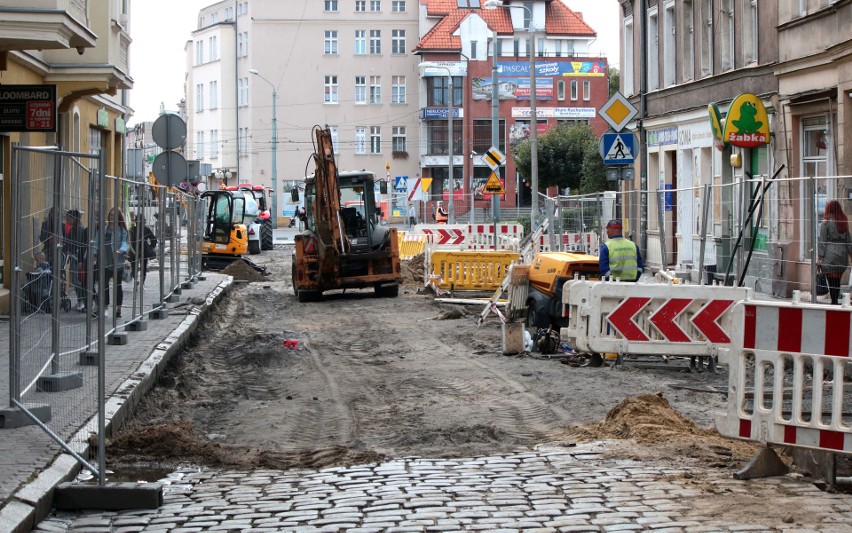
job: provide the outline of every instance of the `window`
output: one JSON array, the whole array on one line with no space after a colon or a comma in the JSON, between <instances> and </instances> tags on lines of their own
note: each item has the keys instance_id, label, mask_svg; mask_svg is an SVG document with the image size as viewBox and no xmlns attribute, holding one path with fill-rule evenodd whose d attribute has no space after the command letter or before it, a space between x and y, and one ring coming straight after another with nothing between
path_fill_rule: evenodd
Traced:
<instances>
[{"instance_id":1,"label":"window","mask_svg":"<svg viewBox=\"0 0 852 533\"><path fill-rule=\"evenodd\" d=\"M501 39L496 39L495 42L495 49L494 53L496 57L502 56L503 54L502 47L503 49L503 40Z\"/></svg>"},{"instance_id":2,"label":"window","mask_svg":"<svg viewBox=\"0 0 852 533\"><path fill-rule=\"evenodd\" d=\"M427 80L427 105L437 107L447 107L449 94L448 81L448 77L429 77ZM453 106L460 107L462 104L462 97L463 93L462 88L463 78L459 77L453 77L453 91L454 95L453 102Z\"/></svg>"},{"instance_id":3,"label":"window","mask_svg":"<svg viewBox=\"0 0 852 533\"><path fill-rule=\"evenodd\" d=\"M542 38L538 38L536 41L536 46L535 53L536 57L544 57L545 55L545 40Z\"/></svg>"},{"instance_id":4,"label":"window","mask_svg":"<svg viewBox=\"0 0 852 533\"><path fill-rule=\"evenodd\" d=\"M372 126L370 129L370 154L381 154L381 126Z\"/></svg>"},{"instance_id":5,"label":"window","mask_svg":"<svg viewBox=\"0 0 852 533\"><path fill-rule=\"evenodd\" d=\"M554 53L556 57L562 57L562 40L555 40L554 43Z\"/></svg>"},{"instance_id":6,"label":"window","mask_svg":"<svg viewBox=\"0 0 852 533\"><path fill-rule=\"evenodd\" d=\"M248 99L249 89L249 81L247 77L238 79L238 88L239 92L238 97L238 105L244 107L249 105Z\"/></svg>"},{"instance_id":7,"label":"window","mask_svg":"<svg viewBox=\"0 0 852 533\"><path fill-rule=\"evenodd\" d=\"M225 20L233 20L233 8L228 6L225 10Z\"/></svg>"},{"instance_id":8,"label":"window","mask_svg":"<svg viewBox=\"0 0 852 533\"><path fill-rule=\"evenodd\" d=\"M449 145L447 133L448 129L448 124L446 120L432 120L426 121L427 133L427 154L434 155L447 155L449 151ZM453 154L458 155L463 152L462 143L462 126L461 121L455 120L453 123Z\"/></svg>"},{"instance_id":9,"label":"window","mask_svg":"<svg viewBox=\"0 0 852 533\"><path fill-rule=\"evenodd\" d=\"M684 0L682 6L682 10L681 14L682 18L681 27L680 50L682 54L682 59L681 63L682 71L682 77L684 81L689 81L694 79L694 65L695 61L694 56L694 19L693 0Z\"/></svg>"},{"instance_id":10,"label":"window","mask_svg":"<svg viewBox=\"0 0 852 533\"><path fill-rule=\"evenodd\" d=\"M406 104L406 76L392 76L392 104Z\"/></svg>"},{"instance_id":11,"label":"window","mask_svg":"<svg viewBox=\"0 0 852 533\"><path fill-rule=\"evenodd\" d=\"M712 74L713 70L713 29L712 0L701 0L701 56L700 60L701 70L701 76L704 77Z\"/></svg>"},{"instance_id":12,"label":"window","mask_svg":"<svg viewBox=\"0 0 852 533\"><path fill-rule=\"evenodd\" d=\"M658 24L657 7L648 10L647 19L647 32L647 63L648 67L647 80L649 90L655 90L659 89L659 29Z\"/></svg>"},{"instance_id":13,"label":"window","mask_svg":"<svg viewBox=\"0 0 852 533\"><path fill-rule=\"evenodd\" d=\"M326 75L324 78L324 103L338 103L338 85L337 76L333 75Z\"/></svg>"},{"instance_id":14,"label":"window","mask_svg":"<svg viewBox=\"0 0 852 533\"><path fill-rule=\"evenodd\" d=\"M405 0L392 0L392 12L397 13L404 13L406 10L406 4Z\"/></svg>"},{"instance_id":15,"label":"window","mask_svg":"<svg viewBox=\"0 0 852 533\"><path fill-rule=\"evenodd\" d=\"M355 154L366 154L366 126L355 126Z\"/></svg>"},{"instance_id":16,"label":"window","mask_svg":"<svg viewBox=\"0 0 852 533\"><path fill-rule=\"evenodd\" d=\"M244 55L245 46L244 33L237 33L237 57L243 57Z\"/></svg>"},{"instance_id":17,"label":"window","mask_svg":"<svg viewBox=\"0 0 852 533\"><path fill-rule=\"evenodd\" d=\"M381 10L381 1L379 0L370 0L370 11L373 12L380 12Z\"/></svg>"},{"instance_id":18,"label":"window","mask_svg":"<svg viewBox=\"0 0 852 533\"><path fill-rule=\"evenodd\" d=\"M591 82L587 80L583 80L583 99L584 101L588 101L590 100L590 96Z\"/></svg>"},{"instance_id":19,"label":"window","mask_svg":"<svg viewBox=\"0 0 852 533\"><path fill-rule=\"evenodd\" d=\"M664 5L663 36L662 46L663 66L663 82L665 87L669 87L675 85L676 81L675 72L675 56L676 52L675 45L676 41L675 12L674 0L671 0Z\"/></svg>"},{"instance_id":20,"label":"window","mask_svg":"<svg viewBox=\"0 0 852 533\"><path fill-rule=\"evenodd\" d=\"M195 42L195 65L200 65L204 64L204 42L199 40Z\"/></svg>"},{"instance_id":21,"label":"window","mask_svg":"<svg viewBox=\"0 0 852 533\"><path fill-rule=\"evenodd\" d=\"M219 154L218 137L218 130L211 130L210 135L210 158L217 158Z\"/></svg>"},{"instance_id":22,"label":"window","mask_svg":"<svg viewBox=\"0 0 852 533\"><path fill-rule=\"evenodd\" d=\"M338 0L324 0L324 10L327 12L337 12L338 10Z\"/></svg>"},{"instance_id":23,"label":"window","mask_svg":"<svg viewBox=\"0 0 852 533\"><path fill-rule=\"evenodd\" d=\"M369 97L369 102L372 104L381 104L381 76L370 76Z\"/></svg>"},{"instance_id":24,"label":"window","mask_svg":"<svg viewBox=\"0 0 852 533\"><path fill-rule=\"evenodd\" d=\"M210 61L216 61L218 58L217 36L211 36L209 40L210 45L209 56Z\"/></svg>"},{"instance_id":25,"label":"window","mask_svg":"<svg viewBox=\"0 0 852 533\"><path fill-rule=\"evenodd\" d=\"M461 8L480 8L480 0L457 0L457 6Z\"/></svg>"},{"instance_id":26,"label":"window","mask_svg":"<svg viewBox=\"0 0 852 533\"><path fill-rule=\"evenodd\" d=\"M406 133L406 126L394 126L392 132L392 152L407 152Z\"/></svg>"},{"instance_id":27,"label":"window","mask_svg":"<svg viewBox=\"0 0 852 533\"><path fill-rule=\"evenodd\" d=\"M370 30L370 54L375 55L381 54L381 30Z\"/></svg>"},{"instance_id":28,"label":"window","mask_svg":"<svg viewBox=\"0 0 852 533\"><path fill-rule=\"evenodd\" d=\"M354 53L357 55L366 55L367 52L366 47L366 30L355 30L355 48Z\"/></svg>"},{"instance_id":29,"label":"window","mask_svg":"<svg viewBox=\"0 0 852 533\"><path fill-rule=\"evenodd\" d=\"M218 81L211 81L209 84L209 109L218 109Z\"/></svg>"},{"instance_id":30,"label":"window","mask_svg":"<svg viewBox=\"0 0 852 533\"><path fill-rule=\"evenodd\" d=\"M721 67L722 71L731 70L734 66L733 56L734 52L734 19L733 0L722 0L720 16L721 27L720 32L720 51Z\"/></svg>"},{"instance_id":31,"label":"window","mask_svg":"<svg viewBox=\"0 0 852 533\"><path fill-rule=\"evenodd\" d=\"M338 35L336 30L326 30L324 33L324 55L338 55Z\"/></svg>"},{"instance_id":32,"label":"window","mask_svg":"<svg viewBox=\"0 0 852 533\"><path fill-rule=\"evenodd\" d=\"M629 96L635 94L634 85L634 34L633 17L629 16L624 19L623 39L624 47L624 63L621 75L621 82L623 89L625 95Z\"/></svg>"},{"instance_id":33,"label":"window","mask_svg":"<svg viewBox=\"0 0 852 533\"><path fill-rule=\"evenodd\" d=\"M200 83L196 85L196 95L195 108L196 112L202 112L204 109L204 98L203 85L204 84Z\"/></svg>"},{"instance_id":34,"label":"window","mask_svg":"<svg viewBox=\"0 0 852 533\"><path fill-rule=\"evenodd\" d=\"M205 154L204 145L204 132L199 130L196 134L195 159L203 159Z\"/></svg>"},{"instance_id":35,"label":"window","mask_svg":"<svg viewBox=\"0 0 852 533\"><path fill-rule=\"evenodd\" d=\"M519 38L514 38L513 41L513 55L517 58L520 54L520 42Z\"/></svg>"},{"instance_id":36,"label":"window","mask_svg":"<svg viewBox=\"0 0 852 533\"><path fill-rule=\"evenodd\" d=\"M477 46L477 41L471 41L470 44L470 55L471 59L478 59L477 54L477 50L478 44Z\"/></svg>"},{"instance_id":37,"label":"window","mask_svg":"<svg viewBox=\"0 0 852 533\"><path fill-rule=\"evenodd\" d=\"M481 154L488 150L493 145L492 140L492 121L489 119L475 119L473 122L473 142L472 149L476 152ZM505 153L505 120L500 118L498 126L499 139L498 148Z\"/></svg>"},{"instance_id":38,"label":"window","mask_svg":"<svg viewBox=\"0 0 852 533\"><path fill-rule=\"evenodd\" d=\"M406 53L406 30L392 30L392 54L401 55Z\"/></svg>"},{"instance_id":39,"label":"window","mask_svg":"<svg viewBox=\"0 0 852 533\"><path fill-rule=\"evenodd\" d=\"M247 156L247 148L249 133L249 128L240 128L239 132L238 141L238 150L242 158Z\"/></svg>"},{"instance_id":40,"label":"window","mask_svg":"<svg viewBox=\"0 0 852 533\"><path fill-rule=\"evenodd\" d=\"M744 64L749 64L757 62L758 58L758 23L757 0L743 0L743 58Z\"/></svg>"},{"instance_id":41,"label":"window","mask_svg":"<svg viewBox=\"0 0 852 533\"><path fill-rule=\"evenodd\" d=\"M528 30L532 23L532 14L534 7L532 1L524 1L523 4L526 8L521 10L523 13L523 28Z\"/></svg>"},{"instance_id":42,"label":"window","mask_svg":"<svg viewBox=\"0 0 852 533\"><path fill-rule=\"evenodd\" d=\"M366 0L356 0L355 5L355 11L358 12L366 12Z\"/></svg>"},{"instance_id":43,"label":"window","mask_svg":"<svg viewBox=\"0 0 852 533\"><path fill-rule=\"evenodd\" d=\"M338 133L338 127L336 126L330 125L326 127L328 127L330 134L334 154L340 154L339 149L338 142L339 138Z\"/></svg>"},{"instance_id":44,"label":"window","mask_svg":"<svg viewBox=\"0 0 852 533\"><path fill-rule=\"evenodd\" d=\"M563 80L557 80L557 100L565 100L565 81Z\"/></svg>"},{"instance_id":45,"label":"window","mask_svg":"<svg viewBox=\"0 0 852 533\"><path fill-rule=\"evenodd\" d=\"M367 91L366 76L355 76L355 104L367 104Z\"/></svg>"},{"instance_id":46,"label":"window","mask_svg":"<svg viewBox=\"0 0 852 533\"><path fill-rule=\"evenodd\" d=\"M577 100L578 98L578 84L577 80L571 80L570 89L570 99L573 100Z\"/></svg>"}]
</instances>

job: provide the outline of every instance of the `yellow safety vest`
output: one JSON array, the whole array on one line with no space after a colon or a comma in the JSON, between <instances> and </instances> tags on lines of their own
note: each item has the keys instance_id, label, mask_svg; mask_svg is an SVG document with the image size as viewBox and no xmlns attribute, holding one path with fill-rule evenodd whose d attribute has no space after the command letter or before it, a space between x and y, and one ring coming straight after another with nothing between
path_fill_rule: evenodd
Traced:
<instances>
[{"instance_id":1,"label":"yellow safety vest","mask_svg":"<svg viewBox=\"0 0 852 533\"><path fill-rule=\"evenodd\" d=\"M638 269L637 248L635 244L631 241L622 237L618 237L608 240L605 244L609 253L609 263L611 275L613 279L619 278L623 281L634 281L638 279Z\"/></svg>"}]
</instances>

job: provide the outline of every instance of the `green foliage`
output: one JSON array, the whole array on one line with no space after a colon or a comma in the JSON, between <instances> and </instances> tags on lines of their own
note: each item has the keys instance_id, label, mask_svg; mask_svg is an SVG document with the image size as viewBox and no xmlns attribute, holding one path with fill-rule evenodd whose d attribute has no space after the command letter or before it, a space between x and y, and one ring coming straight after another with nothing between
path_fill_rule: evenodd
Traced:
<instances>
[{"instance_id":1,"label":"green foliage","mask_svg":"<svg viewBox=\"0 0 852 533\"><path fill-rule=\"evenodd\" d=\"M608 77L609 85L609 95L611 96L619 90L620 80L620 71L616 68L609 66L609 79Z\"/></svg>"},{"instance_id":2,"label":"green foliage","mask_svg":"<svg viewBox=\"0 0 852 533\"><path fill-rule=\"evenodd\" d=\"M606 181L606 168L600 155L597 144L594 146L587 146L582 165L582 177L579 189L579 194L585 194L611 190L616 190L616 182L610 182Z\"/></svg>"},{"instance_id":3,"label":"green foliage","mask_svg":"<svg viewBox=\"0 0 852 533\"><path fill-rule=\"evenodd\" d=\"M598 139L588 124L563 124L553 128L538 138L539 189L543 190L550 186L556 186L561 190L569 187L573 190L578 190L584 178L594 181L595 175L584 176L584 162L587 154L591 149L597 154ZM526 177L530 177L530 141L524 141L515 148L513 155L518 171ZM591 164L586 171L597 172Z\"/></svg>"}]
</instances>

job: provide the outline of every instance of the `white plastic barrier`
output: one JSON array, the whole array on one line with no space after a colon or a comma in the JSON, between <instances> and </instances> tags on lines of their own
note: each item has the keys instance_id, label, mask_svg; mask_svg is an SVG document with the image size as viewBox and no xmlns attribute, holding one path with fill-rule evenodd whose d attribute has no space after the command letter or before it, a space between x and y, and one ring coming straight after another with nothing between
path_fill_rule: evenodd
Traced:
<instances>
[{"instance_id":1,"label":"white plastic barrier","mask_svg":"<svg viewBox=\"0 0 852 533\"><path fill-rule=\"evenodd\" d=\"M416 232L427 235L430 243L442 249L451 249L458 250L467 249L467 244L470 238L467 224L420 224L416 226Z\"/></svg>"},{"instance_id":2,"label":"white plastic barrier","mask_svg":"<svg viewBox=\"0 0 852 533\"><path fill-rule=\"evenodd\" d=\"M751 301L739 303L734 313L741 321L731 346L720 353L720 360L729 366L729 384L727 413L716 420L717 430L724 436L768 444L788 445L852 455L852 334L852 308L793 302L765 302Z\"/></svg>"},{"instance_id":3,"label":"white plastic barrier","mask_svg":"<svg viewBox=\"0 0 852 533\"><path fill-rule=\"evenodd\" d=\"M584 353L608 353L644 355L713 356L719 348L729 344L738 321L732 312L735 303L750 298L752 289L735 287L650 283L634 283L611 281L568 280L563 289L564 315L569 317L569 326L561 329L561 338L575 350Z\"/></svg>"},{"instance_id":4,"label":"white plastic barrier","mask_svg":"<svg viewBox=\"0 0 852 533\"><path fill-rule=\"evenodd\" d=\"M468 249L494 249L494 242L495 226L492 224L473 224L467 226L470 238L466 244ZM507 237L516 238L522 241L524 233L523 225L519 224L512 224L498 223L496 226L496 232L498 237L498 241Z\"/></svg>"}]
</instances>

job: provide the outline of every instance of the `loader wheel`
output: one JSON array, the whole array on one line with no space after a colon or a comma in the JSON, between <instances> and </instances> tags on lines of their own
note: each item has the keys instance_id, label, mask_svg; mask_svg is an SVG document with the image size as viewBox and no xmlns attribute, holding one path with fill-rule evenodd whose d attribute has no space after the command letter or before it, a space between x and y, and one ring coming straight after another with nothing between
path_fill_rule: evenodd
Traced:
<instances>
[{"instance_id":1,"label":"loader wheel","mask_svg":"<svg viewBox=\"0 0 852 533\"><path fill-rule=\"evenodd\" d=\"M534 331L539 327L536 325L537 315L534 302L530 302L527 307L527 315L525 324L529 330Z\"/></svg>"},{"instance_id":2,"label":"loader wheel","mask_svg":"<svg viewBox=\"0 0 852 533\"><path fill-rule=\"evenodd\" d=\"M261 253L261 245L260 240L248 240L248 250L249 254L254 255Z\"/></svg>"},{"instance_id":3,"label":"loader wheel","mask_svg":"<svg viewBox=\"0 0 852 533\"><path fill-rule=\"evenodd\" d=\"M593 367L602 367L604 363L603 362L603 357L598 353L594 353L589 356L588 365L586 366Z\"/></svg>"},{"instance_id":4,"label":"loader wheel","mask_svg":"<svg viewBox=\"0 0 852 533\"><path fill-rule=\"evenodd\" d=\"M375 288L375 292L378 297L397 297L399 293L399 285L385 286L380 286L378 284Z\"/></svg>"},{"instance_id":5,"label":"loader wheel","mask_svg":"<svg viewBox=\"0 0 852 533\"><path fill-rule=\"evenodd\" d=\"M262 224L261 229L261 250L271 250L274 248L273 243L273 233L271 221L267 220Z\"/></svg>"}]
</instances>

